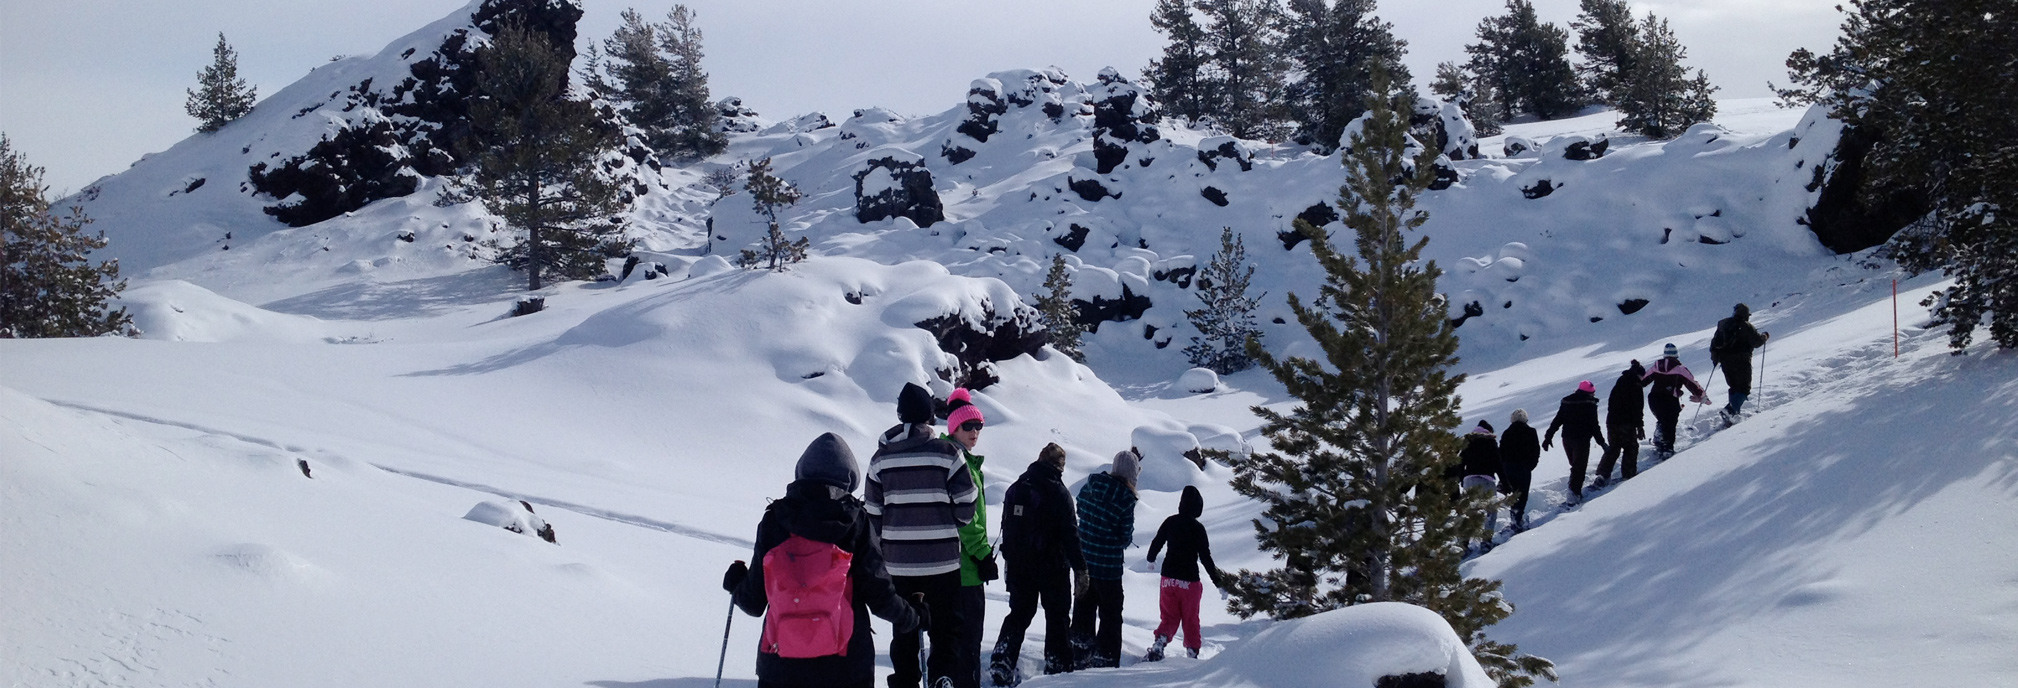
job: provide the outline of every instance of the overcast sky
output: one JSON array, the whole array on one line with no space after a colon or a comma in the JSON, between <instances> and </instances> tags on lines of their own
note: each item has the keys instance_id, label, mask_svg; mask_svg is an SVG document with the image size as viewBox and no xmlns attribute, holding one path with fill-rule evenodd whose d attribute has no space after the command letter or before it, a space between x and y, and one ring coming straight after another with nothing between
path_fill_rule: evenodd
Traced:
<instances>
[{"instance_id":1,"label":"overcast sky","mask_svg":"<svg viewBox=\"0 0 2018 688\"><path fill-rule=\"evenodd\" d=\"M74 190L188 136L195 122L183 112L184 92L209 62L218 31L239 51L239 72L265 97L336 55L374 54L386 44L464 6L467 0L65 0L0 0L0 129L32 163L45 167L52 191ZM714 96L736 95L768 118L779 119L816 110L840 120L856 107L883 106L908 114L932 114L963 103L967 82L997 70L1056 66L1084 81L1110 64L1133 77L1163 45L1147 19L1153 0L688 0L702 28ZM1794 48L1827 49L1841 23L1832 0L1663 0L1631 3L1637 12L1665 16L1689 51L1688 66L1705 68L1724 98L1768 96L1765 81L1785 82L1783 59ZM1441 61L1460 61L1480 18L1503 11L1503 0L1386 0L1378 11L1409 44L1408 64L1421 84ZM671 0L584 0L583 43L609 35L625 6L659 21L673 4ZM1543 19L1567 27L1578 0L1534 0Z\"/></svg>"}]
</instances>

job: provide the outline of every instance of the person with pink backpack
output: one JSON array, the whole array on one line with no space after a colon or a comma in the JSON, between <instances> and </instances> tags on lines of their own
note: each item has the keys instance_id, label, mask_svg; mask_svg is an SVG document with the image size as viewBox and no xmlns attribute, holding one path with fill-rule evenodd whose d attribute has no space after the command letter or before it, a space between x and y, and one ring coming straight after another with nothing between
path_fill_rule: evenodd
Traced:
<instances>
[{"instance_id":1,"label":"person with pink backpack","mask_svg":"<svg viewBox=\"0 0 2018 688\"><path fill-rule=\"evenodd\" d=\"M852 452L840 436L826 432L804 450L784 497L769 504L758 526L751 568L739 560L725 573L723 584L740 610L765 619L755 664L760 688L832 687L873 688L876 652L872 642L869 614L890 622L897 633L913 633L929 619L929 610L922 601L908 601L899 596L886 569L880 545L861 502L853 494L862 479Z\"/></svg>"}]
</instances>

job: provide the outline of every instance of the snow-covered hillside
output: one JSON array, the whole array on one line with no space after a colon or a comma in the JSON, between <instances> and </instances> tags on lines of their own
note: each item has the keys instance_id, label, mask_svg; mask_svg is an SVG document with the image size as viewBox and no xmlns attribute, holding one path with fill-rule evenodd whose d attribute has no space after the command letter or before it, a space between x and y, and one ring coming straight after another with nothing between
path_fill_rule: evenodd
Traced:
<instances>
[{"instance_id":1,"label":"snow-covered hillside","mask_svg":"<svg viewBox=\"0 0 2018 688\"><path fill-rule=\"evenodd\" d=\"M553 285L539 314L507 318L522 279L482 259L497 222L474 205L436 207L441 181L404 167L414 190L296 228L275 220L247 177L253 164L293 159L350 126L421 126L388 97L417 63L474 31L482 0L381 50L321 67L220 132L196 135L76 195L135 281L123 297L144 337L0 342L0 684L15 685L486 685L697 686L711 684L727 605L719 572L748 553L756 521L812 437L836 431L866 458L905 381L950 392L949 379L975 372L975 338L1016 339L1051 255L1066 254L1078 296L1100 320L1086 363L1013 348L983 366L1000 381L977 391L990 501L1051 441L1066 446L1072 487L1132 443L1147 454L1136 541L1145 545L1186 484L1199 487L1221 567L1269 567L1226 467L1182 458L1194 446L1238 451L1261 442L1250 406L1295 403L1258 370L1228 376L1209 394L1181 387L1195 273L1231 226L1255 259L1267 343L1279 353L1312 354L1282 299L1317 289L1308 247L1283 240L1294 217L1320 218L1343 180L1338 155L1225 137L1156 115L1120 75L1013 69L978 79L962 104L922 117L868 107L846 118L744 119L726 154L692 167L626 166L647 189L631 225L648 268L626 280ZM1425 195L1430 243L1460 335L1466 423L1527 408L1542 426L1579 379L1603 382L1672 341L1700 369L1713 323L1743 301L1772 337L1751 418L1728 430L1687 415L1679 454L1565 512L1567 464L1552 450L1536 473L1529 530L1469 564L1473 573L1502 579L1517 613L1489 634L1560 663L1564 686L2002 685L2018 679L2004 656L2017 642L2018 358L1980 346L1952 357L1915 303L1937 285L1930 276L1905 281L1903 355L1891 357L1891 266L1864 255L1832 256L1800 222L1836 133L1833 121L1757 101L1725 101L1720 118L1664 143L1618 134L1610 112L1513 126L1448 163L1456 183ZM1477 664L1448 652L1436 624L1376 606L1290 623L1238 619L1208 600L1205 657L1035 680L1031 685L1308 685L1372 671L1438 671L1477 686ZM815 257L782 273L739 271L724 261L762 229L743 194L716 201L701 174L766 155L808 196L784 215L786 233L812 237ZM1136 556L1126 575L1126 653L1139 657L1156 622L1157 568ZM726 675L751 686L757 622L735 618ZM495 526L522 501L557 532L557 545ZM1007 608L1000 588L990 588L989 642Z\"/></svg>"}]
</instances>

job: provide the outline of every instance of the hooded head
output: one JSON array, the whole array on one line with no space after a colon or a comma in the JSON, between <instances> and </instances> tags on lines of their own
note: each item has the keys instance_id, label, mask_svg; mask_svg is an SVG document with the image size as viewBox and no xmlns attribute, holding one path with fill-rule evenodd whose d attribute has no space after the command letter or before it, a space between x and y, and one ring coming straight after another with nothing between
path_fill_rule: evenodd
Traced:
<instances>
[{"instance_id":1,"label":"hooded head","mask_svg":"<svg viewBox=\"0 0 2018 688\"><path fill-rule=\"evenodd\" d=\"M967 422L985 422L983 415L979 407L973 404L970 395L965 388L955 390L949 397L949 407L950 411L947 424L949 431L958 429Z\"/></svg>"},{"instance_id":2,"label":"hooded head","mask_svg":"<svg viewBox=\"0 0 2018 688\"><path fill-rule=\"evenodd\" d=\"M1130 449L1119 452L1114 456L1113 465L1110 470L1110 474L1126 483L1131 489L1135 488L1140 470L1140 456L1132 446Z\"/></svg>"},{"instance_id":3,"label":"hooded head","mask_svg":"<svg viewBox=\"0 0 2018 688\"><path fill-rule=\"evenodd\" d=\"M818 482L853 493L858 485L860 476L856 461L847 443L839 436L830 432L817 437L803 452L797 463L794 476L796 480Z\"/></svg>"},{"instance_id":4,"label":"hooded head","mask_svg":"<svg viewBox=\"0 0 2018 688\"><path fill-rule=\"evenodd\" d=\"M1525 410L1517 408L1511 413L1510 420L1513 423L1523 424L1528 422L1529 416Z\"/></svg>"},{"instance_id":5,"label":"hooded head","mask_svg":"<svg viewBox=\"0 0 2018 688\"><path fill-rule=\"evenodd\" d=\"M1577 388L1578 392L1595 393L1595 386L1590 380L1585 380L1580 382Z\"/></svg>"},{"instance_id":6,"label":"hooded head","mask_svg":"<svg viewBox=\"0 0 2018 688\"><path fill-rule=\"evenodd\" d=\"M1678 358L1679 351L1677 346L1671 342L1664 345L1663 352L1664 358Z\"/></svg>"},{"instance_id":7,"label":"hooded head","mask_svg":"<svg viewBox=\"0 0 2018 688\"><path fill-rule=\"evenodd\" d=\"M1487 421L1482 418L1472 432L1490 435L1494 433L1494 427Z\"/></svg>"},{"instance_id":8,"label":"hooded head","mask_svg":"<svg viewBox=\"0 0 2018 688\"><path fill-rule=\"evenodd\" d=\"M933 399L931 393L925 388L914 383L906 383L899 396L897 402L899 419L902 423L915 425L919 424L930 425L934 419Z\"/></svg>"},{"instance_id":9,"label":"hooded head","mask_svg":"<svg viewBox=\"0 0 2018 688\"><path fill-rule=\"evenodd\" d=\"M1645 376L1645 368L1638 360L1633 359L1625 373L1636 378Z\"/></svg>"},{"instance_id":10,"label":"hooded head","mask_svg":"<svg viewBox=\"0 0 2018 688\"><path fill-rule=\"evenodd\" d=\"M1740 320L1747 320L1752 312L1745 303L1739 303L1734 306L1733 315Z\"/></svg>"},{"instance_id":11,"label":"hooded head","mask_svg":"<svg viewBox=\"0 0 2018 688\"><path fill-rule=\"evenodd\" d=\"M1183 489L1180 499L1179 514L1188 518L1196 519L1203 514L1203 504L1202 495L1196 487L1188 485Z\"/></svg>"}]
</instances>

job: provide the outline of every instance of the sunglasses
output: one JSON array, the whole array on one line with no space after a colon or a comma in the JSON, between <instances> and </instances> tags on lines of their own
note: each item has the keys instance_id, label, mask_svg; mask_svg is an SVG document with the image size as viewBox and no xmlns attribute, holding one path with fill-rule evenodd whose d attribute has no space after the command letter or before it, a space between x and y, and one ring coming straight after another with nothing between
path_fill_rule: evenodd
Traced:
<instances>
[{"instance_id":1,"label":"sunglasses","mask_svg":"<svg viewBox=\"0 0 2018 688\"><path fill-rule=\"evenodd\" d=\"M978 432L984 427L984 422L977 420L970 420L960 425L958 429L961 431Z\"/></svg>"}]
</instances>

